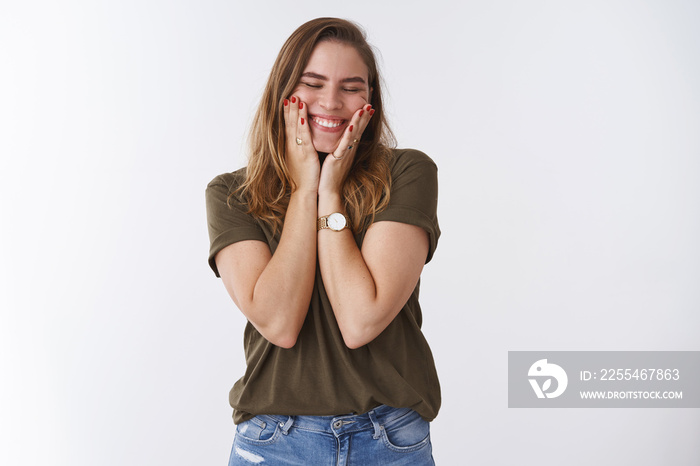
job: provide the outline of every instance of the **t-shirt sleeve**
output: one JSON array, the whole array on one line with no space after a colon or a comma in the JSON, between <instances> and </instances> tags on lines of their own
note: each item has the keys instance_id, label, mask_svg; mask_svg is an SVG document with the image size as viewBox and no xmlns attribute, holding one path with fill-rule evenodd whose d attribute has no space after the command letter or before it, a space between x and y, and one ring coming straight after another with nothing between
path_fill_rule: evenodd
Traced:
<instances>
[{"instance_id":1,"label":"t-shirt sleeve","mask_svg":"<svg viewBox=\"0 0 700 466\"><path fill-rule=\"evenodd\" d=\"M216 178L209 183L205 192L208 229L210 241L210 245L208 263L218 278L220 276L215 261L216 254L227 246L236 242L246 240L259 240L267 243L267 239L261 227L251 215L246 212L246 208L235 194L229 201L229 196L233 189L226 181L223 175Z\"/></svg>"},{"instance_id":2,"label":"t-shirt sleeve","mask_svg":"<svg viewBox=\"0 0 700 466\"><path fill-rule=\"evenodd\" d=\"M426 259L426 263L430 261L436 248L440 232L437 215L438 181L436 164L424 153L414 150L410 150L401 154L392 171L392 185L389 206L375 216L374 222L385 221L394 221L419 226L427 232L429 237L429 251Z\"/></svg>"}]
</instances>

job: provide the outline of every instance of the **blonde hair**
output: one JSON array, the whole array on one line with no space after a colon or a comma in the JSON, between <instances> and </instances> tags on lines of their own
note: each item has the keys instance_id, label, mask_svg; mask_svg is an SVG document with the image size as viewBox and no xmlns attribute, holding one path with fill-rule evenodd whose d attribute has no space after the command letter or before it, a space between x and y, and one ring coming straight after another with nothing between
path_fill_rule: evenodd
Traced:
<instances>
[{"instance_id":1,"label":"blonde hair","mask_svg":"<svg viewBox=\"0 0 700 466\"><path fill-rule=\"evenodd\" d=\"M352 46L356 49L368 68L368 84L372 92L371 104L375 112L358 143L356 155L343 187L344 206L354 232L358 232L366 221L371 222L375 214L388 205L391 180L390 175L391 148L395 146L395 139L386 121L381 90L381 81L373 51L360 27L350 21L334 18L318 18L301 25L285 42L273 66L251 128L249 140L249 161L244 182L238 190L247 203L249 213L270 224L275 231L281 229L291 193L294 187L285 161L286 139L282 101L294 92L314 48L320 41L335 41Z\"/></svg>"}]
</instances>

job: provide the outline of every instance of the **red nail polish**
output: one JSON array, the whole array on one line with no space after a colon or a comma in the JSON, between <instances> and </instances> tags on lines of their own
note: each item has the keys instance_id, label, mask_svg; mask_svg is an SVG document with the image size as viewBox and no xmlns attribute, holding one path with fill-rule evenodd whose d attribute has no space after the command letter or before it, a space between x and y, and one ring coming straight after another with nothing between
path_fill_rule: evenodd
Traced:
<instances>
[{"instance_id":1,"label":"red nail polish","mask_svg":"<svg viewBox=\"0 0 700 466\"><path fill-rule=\"evenodd\" d=\"M349 128L349 132L352 132L353 128L353 125L350 125Z\"/></svg>"},{"instance_id":2,"label":"red nail polish","mask_svg":"<svg viewBox=\"0 0 700 466\"><path fill-rule=\"evenodd\" d=\"M369 111L370 116L372 116L375 112L375 110L373 109Z\"/></svg>"},{"instance_id":3,"label":"red nail polish","mask_svg":"<svg viewBox=\"0 0 700 466\"><path fill-rule=\"evenodd\" d=\"M303 109L303 102L300 101L299 104L299 109Z\"/></svg>"},{"instance_id":4,"label":"red nail polish","mask_svg":"<svg viewBox=\"0 0 700 466\"><path fill-rule=\"evenodd\" d=\"M284 99L284 106L288 106L289 102L288 99Z\"/></svg>"},{"instance_id":5,"label":"red nail polish","mask_svg":"<svg viewBox=\"0 0 700 466\"><path fill-rule=\"evenodd\" d=\"M368 105L366 109L367 111L371 111L369 110L373 107L370 105Z\"/></svg>"},{"instance_id":6,"label":"red nail polish","mask_svg":"<svg viewBox=\"0 0 700 466\"><path fill-rule=\"evenodd\" d=\"M363 115L364 111L365 110L360 110L359 116L361 117Z\"/></svg>"},{"instance_id":7,"label":"red nail polish","mask_svg":"<svg viewBox=\"0 0 700 466\"><path fill-rule=\"evenodd\" d=\"M301 118L301 125L304 125L304 118Z\"/></svg>"},{"instance_id":8,"label":"red nail polish","mask_svg":"<svg viewBox=\"0 0 700 466\"><path fill-rule=\"evenodd\" d=\"M291 98L291 102L294 103L296 103L296 97L292 96Z\"/></svg>"}]
</instances>

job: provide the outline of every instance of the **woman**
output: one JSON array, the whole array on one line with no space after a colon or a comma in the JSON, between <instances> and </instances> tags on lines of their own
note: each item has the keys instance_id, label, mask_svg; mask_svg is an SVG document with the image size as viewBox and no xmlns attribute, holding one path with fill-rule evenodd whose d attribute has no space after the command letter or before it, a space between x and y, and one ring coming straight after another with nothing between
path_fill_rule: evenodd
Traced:
<instances>
[{"instance_id":1,"label":"woman","mask_svg":"<svg viewBox=\"0 0 700 466\"><path fill-rule=\"evenodd\" d=\"M318 18L299 27L285 43L273 67L251 130L249 163L246 168L214 178L206 190L211 249L208 262L248 321L244 335L247 370L229 393L237 430L229 464L433 464L428 423L438 414L440 390L432 354L420 329L422 320L418 299L418 283L422 267L432 256L440 233L437 221L437 168L430 158L418 151L391 149L393 137L385 121L380 80L373 52L360 29L351 22L333 18Z\"/></svg>"}]
</instances>

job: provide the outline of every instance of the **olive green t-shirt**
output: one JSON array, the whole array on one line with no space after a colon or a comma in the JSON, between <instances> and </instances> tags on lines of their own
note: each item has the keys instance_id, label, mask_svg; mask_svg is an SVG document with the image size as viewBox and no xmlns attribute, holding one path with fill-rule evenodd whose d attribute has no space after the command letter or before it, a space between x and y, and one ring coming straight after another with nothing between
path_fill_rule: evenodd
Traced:
<instances>
[{"instance_id":1,"label":"olive green t-shirt","mask_svg":"<svg viewBox=\"0 0 700 466\"><path fill-rule=\"evenodd\" d=\"M371 342L357 349L349 349L344 343L317 265L315 282L308 313L294 347L286 350L267 341L248 321L244 331L244 345L247 369L231 390L229 398L236 424L260 414L295 415L335 415L366 412L381 404L411 408L429 422L436 417L441 403L440 387L431 350L421 330L422 315L418 300L419 283L402 309L386 329ZM412 149L395 149L393 153L390 203L386 209L376 215L374 221L393 221L419 226L429 234L429 250L426 263L432 258L440 233L437 218L437 167L426 154ZM245 177L244 169L218 176L205 189L210 243L209 265L219 277L214 258L220 250L236 241L255 240L267 242L273 255L279 243L280 232L273 236L272 228L248 214L243 201L237 194L227 201ZM366 229L354 235L359 248L362 244Z\"/></svg>"}]
</instances>

